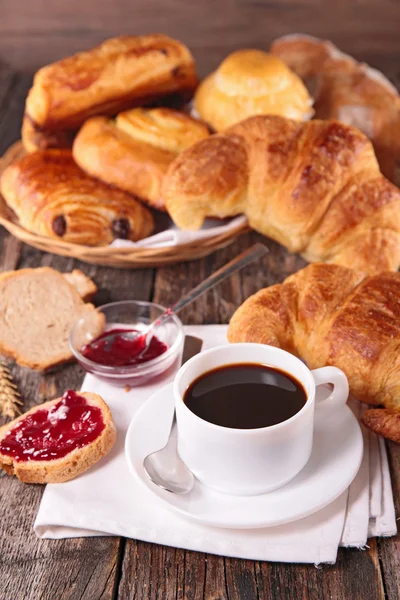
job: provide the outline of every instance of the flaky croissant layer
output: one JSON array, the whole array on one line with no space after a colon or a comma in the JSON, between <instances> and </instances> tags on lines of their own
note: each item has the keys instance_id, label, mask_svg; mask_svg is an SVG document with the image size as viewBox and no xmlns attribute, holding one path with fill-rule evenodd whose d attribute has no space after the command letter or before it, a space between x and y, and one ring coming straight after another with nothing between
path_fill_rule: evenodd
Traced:
<instances>
[{"instance_id":1,"label":"flaky croissant layer","mask_svg":"<svg viewBox=\"0 0 400 600\"><path fill-rule=\"evenodd\" d=\"M313 121L301 123L277 116L256 116L245 120L225 132L202 140L182 153L171 165L163 182L163 196L167 209L175 223L182 229L199 229L206 217L227 217L243 213L247 215L251 227L286 246L291 252L299 252L310 262L323 261L361 269L371 274L386 270L396 270L400 264L400 191L380 173L371 142L358 130L337 121Z\"/></svg>"},{"instance_id":2,"label":"flaky croissant layer","mask_svg":"<svg viewBox=\"0 0 400 600\"><path fill-rule=\"evenodd\" d=\"M311 369L333 365L343 370L348 378L351 392L357 399L373 405L383 405L387 410L367 411L363 420L370 428L396 441L400 440L400 273L386 272L371 277L361 272L336 265L316 263L301 270L281 283L264 289L247 299L234 314L229 325L228 338L230 342L256 342L280 347L304 359Z\"/></svg>"}]
</instances>

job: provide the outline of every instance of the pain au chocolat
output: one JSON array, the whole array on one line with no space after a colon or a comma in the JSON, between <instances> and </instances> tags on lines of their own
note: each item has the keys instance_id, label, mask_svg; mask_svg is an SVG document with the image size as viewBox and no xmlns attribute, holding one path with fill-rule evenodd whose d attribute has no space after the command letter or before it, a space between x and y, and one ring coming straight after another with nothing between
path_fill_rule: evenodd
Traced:
<instances>
[{"instance_id":1,"label":"pain au chocolat","mask_svg":"<svg viewBox=\"0 0 400 600\"><path fill-rule=\"evenodd\" d=\"M307 120L313 115L312 100L300 78L280 59L263 51L246 49L237 51L229 55L221 64L216 71L203 80L197 89L194 100L195 109L201 118L205 121L216 131L221 131L250 116L262 114L269 114L280 115L297 120Z\"/></svg>"},{"instance_id":2,"label":"pain au chocolat","mask_svg":"<svg viewBox=\"0 0 400 600\"><path fill-rule=\"evenodd\" d=\"M374 276L340 266L319 263L309 266L289 277L282 283L265 288L246 300L234 314L229 325L228 338L230 342L255 342L280 347L305 360L311 369L332 365L342 369L348 378L351 393L362 402L385 407L368 410L362 419L370 429L400 443L400 272L384 272Z\"/></svg>"},{"instance_id":3,"label":"pain au chocolat","mask_svg":"<svg viewBox=\"0 0 400 600\"><path fill-rule=\"evenodd\" d=\"M160 210L165 210L164 202L161 196L161 187L163 178L169 166L178 154L198 141L209 136L209 130L205 124L183 112L167 108L136 108L121 113L114 119L100 116L89 119L83 125L75 139L73 147L73 155L80 167L90 175L135 195L151 206Z\"/></svg>"},{"instance_id":4,"label":"pain au chocolat","mask_svg":"<svg viewBox=\"0 0 400 600\"><path fill-rule=\"evenodd\" d=\"M75 132L87 118L96 115L113 115L128 108L168 100L181 102L190 99L198 83L193 57L185 45L163 34L153 34L142 36L123 36L107 40L91 50L82 52L42 68L35 75L33 85L27 97L22 132L24 147L29 151L51 147L70 146Z\"/></svg>"},{"instance_id":5,"label":"pain au chocolat","mask_svg":"<svg viewBox=\"0 0 400 600\"><path fill-rule=\"evenodd\" d=\"M4 171L0 180L0 190L7 203L17 216L21 225L31 232L63 241L92 246L108 245L117 237L134 241L148 236L152 232L154 225L153 217L149 210L131 195L106 185L83 172L74 161L70 149L53 149L29 154L8 166Z\"/></svg>"},{"instance_id":6,"label":"pain au chocolat","mask_svg":"<svg viewBox=\"0 0 400 600\"><path fill-rule=\"evenodd\" d=\"M308 262L330 262L361 269L371 274L385 270L396 270L400 264L400 191L381 174L371 143L365 135L355 128L336 121L313 120L302 123L276 116L256 116L245 120L226 131L201 141L179 155L170 167L163 184L163 196L168 211L175 223L182 229L199 229L206 217L223 218L243 213L247 216L251 227L285 246L289 251L301 253Z\"/></svg>"}]
</instances>

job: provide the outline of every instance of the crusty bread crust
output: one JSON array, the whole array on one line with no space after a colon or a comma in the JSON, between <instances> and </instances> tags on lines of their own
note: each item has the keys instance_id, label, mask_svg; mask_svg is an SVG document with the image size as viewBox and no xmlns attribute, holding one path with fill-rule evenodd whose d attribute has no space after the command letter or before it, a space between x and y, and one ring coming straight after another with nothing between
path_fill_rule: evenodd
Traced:
<instances>
[{"instance_id":1,"label":"crusty bread crust","mask_svg":"<svg viewBox=\"0 0 400 600\"><path fill-rule=\"evenodd\" d=\"M62 483L73 479L84 472L96 463L112 449L116 439L116 431L111 412L109 408L102 398L96 394L85 392L80 392L90 405L94 405L100 408L105 425L104 429L97 439L83 447L75 449L64 457L52 460L17 462L12 457L0 453L0 467L11 475L15 475L21 482L42 484L53 483ZM39 410L47 409L62 399L58 398L34 407L19 417L0 428L0 440L21 420Z\"/></svg>"},{"instance_id":2,"label":"crusty bread crust","mask_svg":"<svg viewBox=\"0 0 400 600\"><path fill-rule=\"evenodd\" d=\"M62 274L64 278L68 283L74 287L82 299L86 302L90 301L97 292L98 290L96 284L79 269L75 269L71 272Z\"/></svg>"}]
</instances>

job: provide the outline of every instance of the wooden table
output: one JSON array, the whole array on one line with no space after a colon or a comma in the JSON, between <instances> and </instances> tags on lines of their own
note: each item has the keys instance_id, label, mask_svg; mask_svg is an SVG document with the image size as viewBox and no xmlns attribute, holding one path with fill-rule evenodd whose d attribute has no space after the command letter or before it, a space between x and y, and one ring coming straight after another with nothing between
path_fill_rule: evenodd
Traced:
<instances>
[{"instance_id":1,"label":"wooden table","mask_svg":"<svg viewBox=\"0 0 400 600\"><path fill-rule=\"evenodd\" d=\"M43 490L43 486L22 484L14 478L0 474L0 600L143 600L222 599L321 600L330 599L353 600L398 599L400 595L400 538L370 540L365 551L340 549L335 566L292 565L233 559L172 548L116 537L57 540L37 540L32 529ZM87 265L73 260L42 253L20 243L0 228L0 270L48 265L65 272L78 267L95 280L100 289L95 303L128 299L152 300L166 305L262 236L254 234L244 235L229 247L209 257L195 262L157 269L124 271ZM248 268L198 301L181 315L186 324L227 323L234 310L246 297L262 287L278 282L306 264L298 257L290 255L276 243L263 239L271 251L262 262ZM32 79L0 67L0 154L18 137L25 96ZM22 368L13 367L13 373L24 396L24 409L55 397L67 388L80 386L84 373L76 364L62 368L56 373L43 376ZM400 513L400 446L388 444L389 454L398 515Z\"/></svg>"}]
</instances>

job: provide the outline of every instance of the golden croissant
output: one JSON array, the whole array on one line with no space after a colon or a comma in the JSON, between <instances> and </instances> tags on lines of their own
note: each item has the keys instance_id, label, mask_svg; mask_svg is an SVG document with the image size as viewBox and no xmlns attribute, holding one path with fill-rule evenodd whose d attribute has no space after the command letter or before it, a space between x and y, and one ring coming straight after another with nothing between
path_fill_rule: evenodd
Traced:
<instances>
[{"instance_id":1,"label":"golden croissant","mask_svg":"<svg viewBox=\"0 0 400 600\"><path fill-rule=\"evenodd\" d=\"M229 325L228 338L230 342L257 342L280 347L304 359L311 369L329 365L333 365L343 370L348 378L351 393L358 399L367 403L385 407L366 411L363 418L364 423L373 430L399 443L400 441L400 273L387 272L372 276L337 265L317 263L301 270L289 277L282 283L265 288L246 300L234 314Z\"/></svg>"},{"instance_id":2,"label":"golden croissant","mask_svg":"<svg viewBox=\"0 0 400 600\"><path fill-rule=\"evenodd\" d=\"M182 229L199 229L206 217L222 218L245 213L252 228L277 241L293 252L300 252L308 262L328 262L361 269L371 274L386 270L396 270L400 264L400 191L381 174L371 143L365 135L355 128L336 121L312 121L305 123L296 122L279 116L256 116L245 120L221 134L214 135L197 143L179 155L170 167L164 180L162 193L168 211L175 223Z\"/></svg>"}]
</instances>

